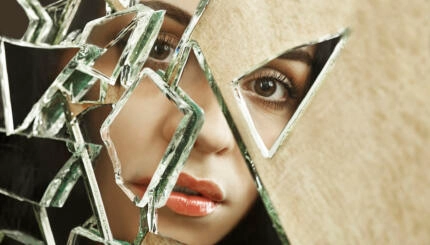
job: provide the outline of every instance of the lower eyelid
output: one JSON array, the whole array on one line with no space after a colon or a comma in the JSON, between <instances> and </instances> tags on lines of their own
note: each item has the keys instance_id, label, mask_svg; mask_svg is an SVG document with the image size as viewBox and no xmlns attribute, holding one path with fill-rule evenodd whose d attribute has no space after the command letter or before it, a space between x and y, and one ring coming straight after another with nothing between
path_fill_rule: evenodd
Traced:
<instances>
[{"instance_id":1,"label":"lower eyelid","mask_svg":"<svg viewBox=\"0 0 430 245\"><path fill-rule=\"evenodd\" d=\"M279 111L288 109L288 100L282 101L278 101L268 100L256 95L251 94L249 95L248 96L249 100L255 103L259 106L264 107L262 108L272 110L276 111ZM247 92L245 93L249 93L251 92Z\"/></svg>"},{"instance_id":2,"label":"lower eyelid","mask_svg":"<svg viewBox=\"0 0 430 245\"><path fill-rule=\"evenodd\" d=\"M159 69L163 70L167 69L169 62L166 62L155 60L149 57L146 62L144 66L153 69L154 71L161 70Z\"/></svg>"}]
</instances>

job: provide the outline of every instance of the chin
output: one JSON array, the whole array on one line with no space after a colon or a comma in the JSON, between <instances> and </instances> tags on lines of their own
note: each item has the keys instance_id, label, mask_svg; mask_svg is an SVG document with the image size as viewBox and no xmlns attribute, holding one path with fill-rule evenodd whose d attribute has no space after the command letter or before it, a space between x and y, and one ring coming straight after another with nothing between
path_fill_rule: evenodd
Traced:
<instances>
[{"instance_id":1,"label":"chin","mask_svg":"<svg viewBox=\"0 0 430 245\"><path fill-rule=\"evenodd\" d=\"M223 217L222 212L224 210L218 210L208 216L202 217L191 217L177 214L165 207L158 210L158 231L161 236L173 239L182 243L192 245L197 244L201 245L214 244L222 239L235 225L230 222L224 222L227 220L232 221ZM221 209L224 207L218 207Z\"/></svg>"}]
</instances>

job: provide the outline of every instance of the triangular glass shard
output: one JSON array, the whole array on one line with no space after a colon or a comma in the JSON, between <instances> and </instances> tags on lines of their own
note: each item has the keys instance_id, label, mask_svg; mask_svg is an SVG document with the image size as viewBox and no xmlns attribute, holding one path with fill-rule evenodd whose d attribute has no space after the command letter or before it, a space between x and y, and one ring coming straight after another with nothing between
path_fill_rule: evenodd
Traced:
<instances>
[{"instance_id":1,"label":"triangular glass shard","mask_svg":"<svg viewBox=\"0 0 430 245\"><path fill-rule=\"evenodd\" d=\"M1 144L8 147L1 148L0 161L0 172L5 173L9 173L2 176L0 184L0 189L7 192L12 196L16 196L30 202L38 203L43 206L55 206L59 207L63 205L68 193L76 182L81 173L78 167L79 158L71 155L64 141L40 138L28 138L24 136L14 135L6 137L2 132L0 135ZM23 182L30 183L35 189L30 192L22 186ZM56 152L55 159L49 154L45 154L46 149Z\"/></svg>"},{"instance_id":2,"label":"triangular glass shard","mask_svg":"<svg viewBox=\"0 0 430 245\"><path fill-rule=\"evenodd\" d=\"M163 22L164 15L164 11L155 11L143 5L140 4L108 16L89 22L84 29L80 38L80 43L90 43L105 49L105 53L95 62L94 68L108 78L108 83L114 85L119 77L121 81L121 85L126 86L130 85L136 79L146 60Z\"/></svg>"},{"instance_id":3,"label":"triangular glass shard","mask_svg":"<svg viewBox=\"0 0 430 245\"><path fill-rule=\"evenodd\" d=\"M117 183L132 201L136 201L141 206L148 204L149 196L145 189L156 188L158 192L165 189L154 187L160 185L164 187L164 183L158 183L159 179L153 176L165 174L157 168L158 164L163 165L165 169L169 163L175 163L184 164L180 160L185 153L183 148L188 146L185 141L179 144L181 138L194 136L187 134L183 135L179 132L189 131L189 128L197 127L201 124L199 115L194 115L193 111L184 99L169 88L159 75L149 69L144 72L143 78L128 89L123 96L115 105L111 113L107 118L101 129L101 133L113 164ZM160 194L159 199L165 202L167 197ZM144 151L152 148L153 150L146 152ZM169 121L169 126L164 122Z\"/></svg>"},{"instance_id":4,"label":"triangular glass shard","mask_svg":"<svg viewBox=\"0 0 430 245\"><path fill-rule=\"evenodd\" d=\"M275 58L265 62L233 82L236 95L238 101L243 115L247 121L252 135L261 152L264 157L271 157L274 155L296 119L315 90L321 80L320 75L325 69L327 63L335 52L335 51L341 37L337 36L320 42L313 43L288 50Z\"/></svg>"},{"instance_id":5,"label":"triangular glass shard","mask_svg":"<svg viewBox=\"0 0 430 245\"><path fill-rule=\"evenodd\" d=\"M48 208L47 211L54 236L55 238L56 244L67 244L68 238L71 230L76 227L82 225L92 214L91 205L88 194L84 185L84 178L80 178L71 192L70 195L62 208Z\"/></svg>"},{"instance_id":6,"label":"triangular glass shard","mask_svg":"<svg viewBox=\"0 0 430 245\"><path fill-rule=\"evenodd\" d=\"M34 211L34 204L23 202L17 199L0 194L0 202L1 206L0 213L0 244L36 244L40 245L45 244L43 232L39 228L38 221Z\"/></svg>"},{"instance_id":7,"label":"triangular glass shard","mask_svg":"<svg viewBox=\"0 0 430 245\"><path fill-rule=\"evenodd\" d=\"M78 52L79 48L70 47L52 46L50 47L34 45L20 41L0 38L0 71L0 86L2 95L3 111L4 120L8 131L12 132L21 125L32 109L55 79L60 72L62 68L59 64L67 62L72 56ZM45 66L34 66L34 62L43 62ZM27 68L26 72L22 71Z\"/></svg>"}]
</instances>

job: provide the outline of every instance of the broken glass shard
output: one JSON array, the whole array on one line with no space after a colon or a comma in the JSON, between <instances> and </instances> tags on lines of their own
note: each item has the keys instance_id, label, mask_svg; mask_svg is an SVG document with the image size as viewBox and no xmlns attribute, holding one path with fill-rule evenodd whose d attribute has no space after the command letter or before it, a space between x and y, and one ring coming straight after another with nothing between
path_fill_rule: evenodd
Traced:
<instances>
[{"instance_id":1,"label":"broken glass shard","mask_svg":"<svg viewBox=\"0 0 430 245\"><path fill-rule=\"evenodd\" d=\"M64 141L41 138L28 138L24 136L14 135L6 137L1 133L2 146L9 146L0 148L0 168L1 172L10 172L1 178L0 189L5 194L47 207L51 206L56 207L61 207L64 203L73 187L82 173L80 166L80 158L76 155L72 155ZM34 190L30 191L22 185L23 182L30 183ZM50 155L45 154L47 149L56 153L55 158ZM92 154L97 155L98 150Z\"/></svg>"},{"instance_id":2,"label":"broken glass shard","mask_svg":"<svg viewBox=\"0 0 430 245\"><path fill-rule=\"evenodd\" d=\"M126 86L130 84L136 79L144 64L161 27L164 15L163 11L155 11L140 4L138 5L105 17L89 22L86 26L81 36L80 43L92 43L106 50L102 57L95 63L94 67L109 78L109 84L114 85L119 77L121 81L121 85Z\"/></svg>"},{"instance_id":3,"label":"broken glass shard","mask_svg":"<svg viewBox=\"0 0 430 245\"><path fill-rule=\"evenodd\" d=\"M237 99L243 114L247 121L252 135L261 152L264 157L272 157L285 137L303 107L305 102L309 100L307 95L310 91L314 91L321 79L318 79L319 75L334 51L340 37L336 37L320 42L302 46L288 50L275 58L264 63L233 82Z\"/></svg>"},{"instance_id":4,"label":"broken glass shard","mask_svg":"<svg viewBox=\"0 0 430 245\"><path fill-rule=\"evenodd\" d=\"M31 111L33 107L39 100L51 84L62 68L59 64L69 61L78 51L77 47L46 46L34 45L20 41L2 38L0 40L0 68L1 90L3 102L3 114L5 122L5 127L9 133L13 132L20 126ZM45 66L35 66L34 62L43 62ZM22 71L26 68L26 72Z\"/></svg>"},{"instance_id":5,"label":"broken glass shard","mask_svg":"<svg viewBox=\"0 0 430 245\"><path fill-rule=\"evenodd\" d=\"M195 106L190 106L183 94L179 95L176 91L170 89L158 74L149 69L145 69L143 78L128 89L116 105L102 127L101 132L113 164L116 175L116 180L131 200L135 201L142 207L148 204L150 196L147 190L153 191L157 207L164 206L168 196L163 191L167 184L173 186L171 174L178 175L180 168L183 164L191 148L195 132L199 128L201 111ZM136 120L129 120L130 116ZM125 136L124 132L129 132ZM157 148L159 152L154 152Z\"/></svg>"}]
</instances>

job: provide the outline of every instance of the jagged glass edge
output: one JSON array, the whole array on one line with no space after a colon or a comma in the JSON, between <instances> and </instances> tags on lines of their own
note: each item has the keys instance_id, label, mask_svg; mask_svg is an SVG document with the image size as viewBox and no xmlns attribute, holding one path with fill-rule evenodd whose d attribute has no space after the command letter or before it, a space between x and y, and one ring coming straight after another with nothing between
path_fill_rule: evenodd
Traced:
<instances>
[{"instance_id":1,"label":"jagged glass edge","mask_svg":"<svg viewBox=\"0 0 430 245\"><path fill-rule=\"evenodd\" d=\"M53 3L45 7L48 13L54 9L60 8L61 10L61 7L57 7L60 3L64 3L65 1L65 6L62 10L61 16L59 20L58 21L54 19L53 21L55 26L58 26L56 32L52 34L52 39L51 43L56 44L61 43L66 35L73 20L77 11L82 0L62 0Z\"/></svg>"},{"instance_id":2,"label":"jagged glass edge","mask_svg":"<svg viewBox=\"0 0 430 245\"><path fill-rule=\"evenodd\" d=\"M156 208L164 206L179 174L180 168L185 162L200 129L203 123L203 112L184 92L176 88L170 88L169 86L158 73L149 68L144 68L139 77L126 91L118 101L109 115L105 120L100 130L101 135L113 164L115 175L115 181L132 202L133 200L138 207L143 207L147 205L151 195L148 193L156 193L157 197L155 198ZM184 115L179 124L172 139L169 144L157 169L143 197L138 197L128 188L124 184L121 174L121 163L119 159L113 142L110 137L110 126L121 111L136 88L140 83L144 77L150 78L166 97L174 102L178 108ZM172 169L170 165L173 161L177 161ZM177 176L172 179L166 177L166 172L168 176ZM163 189L165 187L169 189L167 194ZM183 130L187 132L187 136L182 134Z\"/></svg>"},{"instance_id":3,"label":"jagged glass edge","mask_svg":"<svg viewBox=\"0 0 430 245\"><path fill-rule=\"evenodd\" d=\"M2 97L3 103L5 128L7 135L23 132L30 127L32 122L36 122L32 127L32 131L29 136L42 136L45 134L38 132L38 126L37 122L40 120L41 111L44 105L48 105L49 98L59 91L64 92L68 90L61 86L68 78L78 64L83 64L87 65L92 63L101 54L101 50L97 46L87 45L83 46L64 68L63 70L52 83L37 102L33 105L30 111L24 119L16 128L13 121L12 105L11 104L9 86L9 80L7 72L6 56L5 52L4 41L14 45L38 48L44 48L48 45L34 45L24 42L6 38L0 37L0 68L2 72L0 79L2 90ZM52 46L51 49L58 48L78 48L75 46L66 46ZM44 136L53 136L55 133L47 134ZM65 120L61 120L58 124L63 124ZM60 127L61 126L57 124L57 128Z\"/></svg>"},{"instance_id":4,"label":"jagged glass edge","mask_svg":"<svg viewBox=\"0 0 430 245\"><path fill-rule=\"evenodd\" d=\"M188 58L188 56L183 54L186 50L186 46L190 39L192 33L194 29L197 24L210 1L211 0L201 0L198 5L193 15L180 40L174 53L173 52L172 60L165 72L165 79L168 84L178 87L179 80L182 75L182 71L181 69Z\"/></svg>"},{"instance_id":5,"label":"jagged glass edge","mask_svg":"<svg viewBox=\"0 0 430 245\"><path fill-rule=\"evenodd\" d=\"M37 43L43 42L48 39L49 34L53 26L53 23L49 15L43 7L38 0L16 0L21 6L25 12L29 20L28 27L22 39L22 40L30 42Z\"/></svg>"},{"instance_id":6,"label":"jagged glass edge","mask_svg":"<svg viewBox=\"0 0 430 245\"><path fill-rule=\"evenodd\" d=\"M0 245L3 241L4 237L9 237L9 238L14 240L23 244L42 245L46 244L45 243L23 232L15 230L1 229L0 232Z\"/></svg>"},{"instance_id":7,"label":"jagged glass edge","mask_svg":"<svg viewBox=\"0 0 430 245\"><path fill-rule=\"evenodd\" d=\"M104 101L109 85L115 85L118 77L120 77L120 82L123 87L127 87L127 81L134 81L143 66L156 39L164 18L164 11L155 11L140 4L131 8L88 22L77 43L81 45L85 44L92 31L95 26L101 25L118 17L133 13L135 16L132 21L135 25L124 49L110 77L90 66L85 65L81 65L76 69L100 80L100 94L98 104ZM120 34L107 45L112 46L121 39L127 32L123 31L130 28L127 27L120 32ZM94 101L79 101L86 91L78 96L72 96L72 102L81 103L96 102ZM108 48L104 48L105 53Z\"/></svg>"},{"instance_id":8,"label":"jagged glass edge","mask_svg":"<svg viewBox=\"0 0 430 245\"><path fill-rule=\"evenodd\" d=\"M141 4L137 4L137 5L122 11L88 22L80 36L79 44L83 45L88 39L94 27L101 25L118 17L133 13L136 15L133 19L136 25L130 36L124 49L111 75L106 82L111 85L115 85L117 79L120 75L121 85L127 87L139 74L147 58L161 28L164 17L164 11L156 11ZM123 36L119 35L113 42L120 40Z\"/></svg>"},{"instance_id":9,"label":"jagged glass edge","mask_svg":"<svg viewBox=\"0 0 430 245\"><path fill-rule=\"evenodd\" d=\"M200 47L197 42L193 40L192 43L193 50L198 62L206 77L222 111L230 128L238 146L247 166L250 171L256 185L257 190L264 204L270 218L273 226L282 244L286 245L290 244L284 229L281 224L277 213L273 206L268 193L262 183L259 176L254 163L242 138L230 113L222 95L205 58Z\"/></svg>"},{"instance_id":10,"label":"jagged glass edge","mask_svg":"<svg viewBox=\"0 0 430 245\"><path fill-rule=\"evenodd\" d=\"M279 54L267 59L260 63L240 77L232 81L235 96L241 112L249 127L251 135L264 158L272 158L295 126L298 119L302 114L320 86L328 70L330 70L339 52L343 46L347 36L349 35L349 29L344 29L338 33L321 38L316 41L305 44L298 47L288 49ZM262 67L266 64L283 54L300 47L308 46L331 40L339 37L340 39L332 53L315 80L306 95L303 99L290 119L279 134L272 146L268 148L263 141L261 136L256 128L253 120L248 108L247 104L242 95L239 84L240 80Z\"/></svg>"},{"instance_id":11,"label":"jagged glass edge","mask_svg":"<svg viewBox=\"0 0 430 245\"><path fill-rule=\"evenodd\" d=\"M54 235L53 234L50 223L47 211L45 207L38 206L34 206L33 208L34 210L35 216L39 226L39 228L43 236L46 243L50 245L50 244L54 245L55 243Z\"/></svg>"},{"instance_id":12,"label":"jagged glass edge","mask_svg":"<svg viewBox=\"0 0 430 245\"><path fill-rule=\"evenodd\" d=\"M81 2L81 0L61 0L48 5L49 6L43 7L38 0L17 0L17 1L24 11L29 19L29 23L26 31L21 39L24 41L35 43L42 43L59 44L66 35ZM61 10L60 18L54 20L49 13L57 9Z\"/></svg>"},{"instance_id":13,"label":"jagged glass edge","mask_svg":"<svg viewBox=\"0 0 430 245\"><path fill-rule=\"evenodd\" d=\"M135 18L137 19L137 25L131 35L112 74L112 82L115 82L117 77L120 75L120 83L123 87L127 88L130 84L133 81L138 77L147 59L158 36L158 34L163 24L165 11L164 10L158 11L146 10L151 8L145 7L145 12L138 12L138 14ZM140 4L134 6L145 6ZM148 16L147 11L151 14Z\"/></svg>"},{"instance_id":14,"label":"jagged glass edge","mask_svg":"<svg viewBox=\"0 0 430 245\"><path fill-rule=\"evenodd\" d=\"M116 240L107 241L101 237L100 236L98 232L96 227L97 225L97 221L96 217L92 216L81 226L75 227L70 231L67 243L67 245L72 245L76 244L78 237L84 237L92 241L110 245L130 245L130 243L124 241Z\"/></svg>"},{"instance_id":15,"label":"jagged glass edge","mask_svg":"<svg viewBox=\"0 0 430 245\"><path fill-rule=\"evenodd\" d=\"M92 65L97 58L101 56L102 50L96 46L90 45L86 45L81 47L77 54L73 57L45 92L39 100L34 106L24 121L17 129L18 131L23 130L29 126L34 118L33 128L32 131L32 135L54 135L58 132L54 131L50 133L45 130L40 131L41 127L43 129L44 120L40 117L43 115L41 112L44 108L49 108L51 100L55 94L60 93L70 96L73 92L64 87L63 85L71 76L78 66L82 65L86 66L88 65ZM58 129L58 130L62 128L66 122L66 118L57 118L59 119L52 123L54 128ZM67 104L68 102L66 99L63 103Z\"/></svg>"},{"instance_id":16,"label":"jagged glass edge","mask_svg":"<svg viewBox=\"0 0 430 245\"><path fill-rule=\"evenodd\" d=\"M0 79L2 100L3 108L1 108L4 111L3 118L5 125L0 125L0 129L4 129L8 135L15 133L18 133L14 126L13 118L12 113L12 107L10 98L9 81L7 69L6 58L6 52L4 42L17 46L32 48L54 49L65 48L80 48L74 45L69 45L65 46L59 45L35 44L15 39L3 37L0 37Z\"/></svg>"},{"instance_id":17,"label":"jagged glass edge","mask_svg":"<svg viewBox=\"0 0 430 245\"><path fill-rule=\"evenodd\" d=\"M98 186L93 167L91 154L89 152L86 147L86 143L83 136L81 129L79 125L79 121L75 117L68 121L67 125L75 141L71 145L75 153L79 153L81 158L81 165L84 178L84 182L87 188L88 196L90 200L91 206L97 221L100 234L100 236L106 243L113 241L113 237L109 225L106 212L103 203L100 191Z\"/></svg>"},{"instance_id":18,"label":"jagged glass edge","mask_svg":"<svg viewBox=\"0 0 430 245\"><path fill-rule=\"evenodd\" d=\"M177 128L172 139L169 144L160 162L142 199L136 206L142 207L149 204L149 222L150 230L155 231L150 227L156 227L156 214L153 214L154 209L163 207L166 203L170 194L174 187L181 171L186 162L200 131L204 121L202 109L184 92L179 87L170 87L160 77L158 81L155 81L160 87L169 99L173 100L178 108L184 115Z\"/></svg>"}]
</instances>

